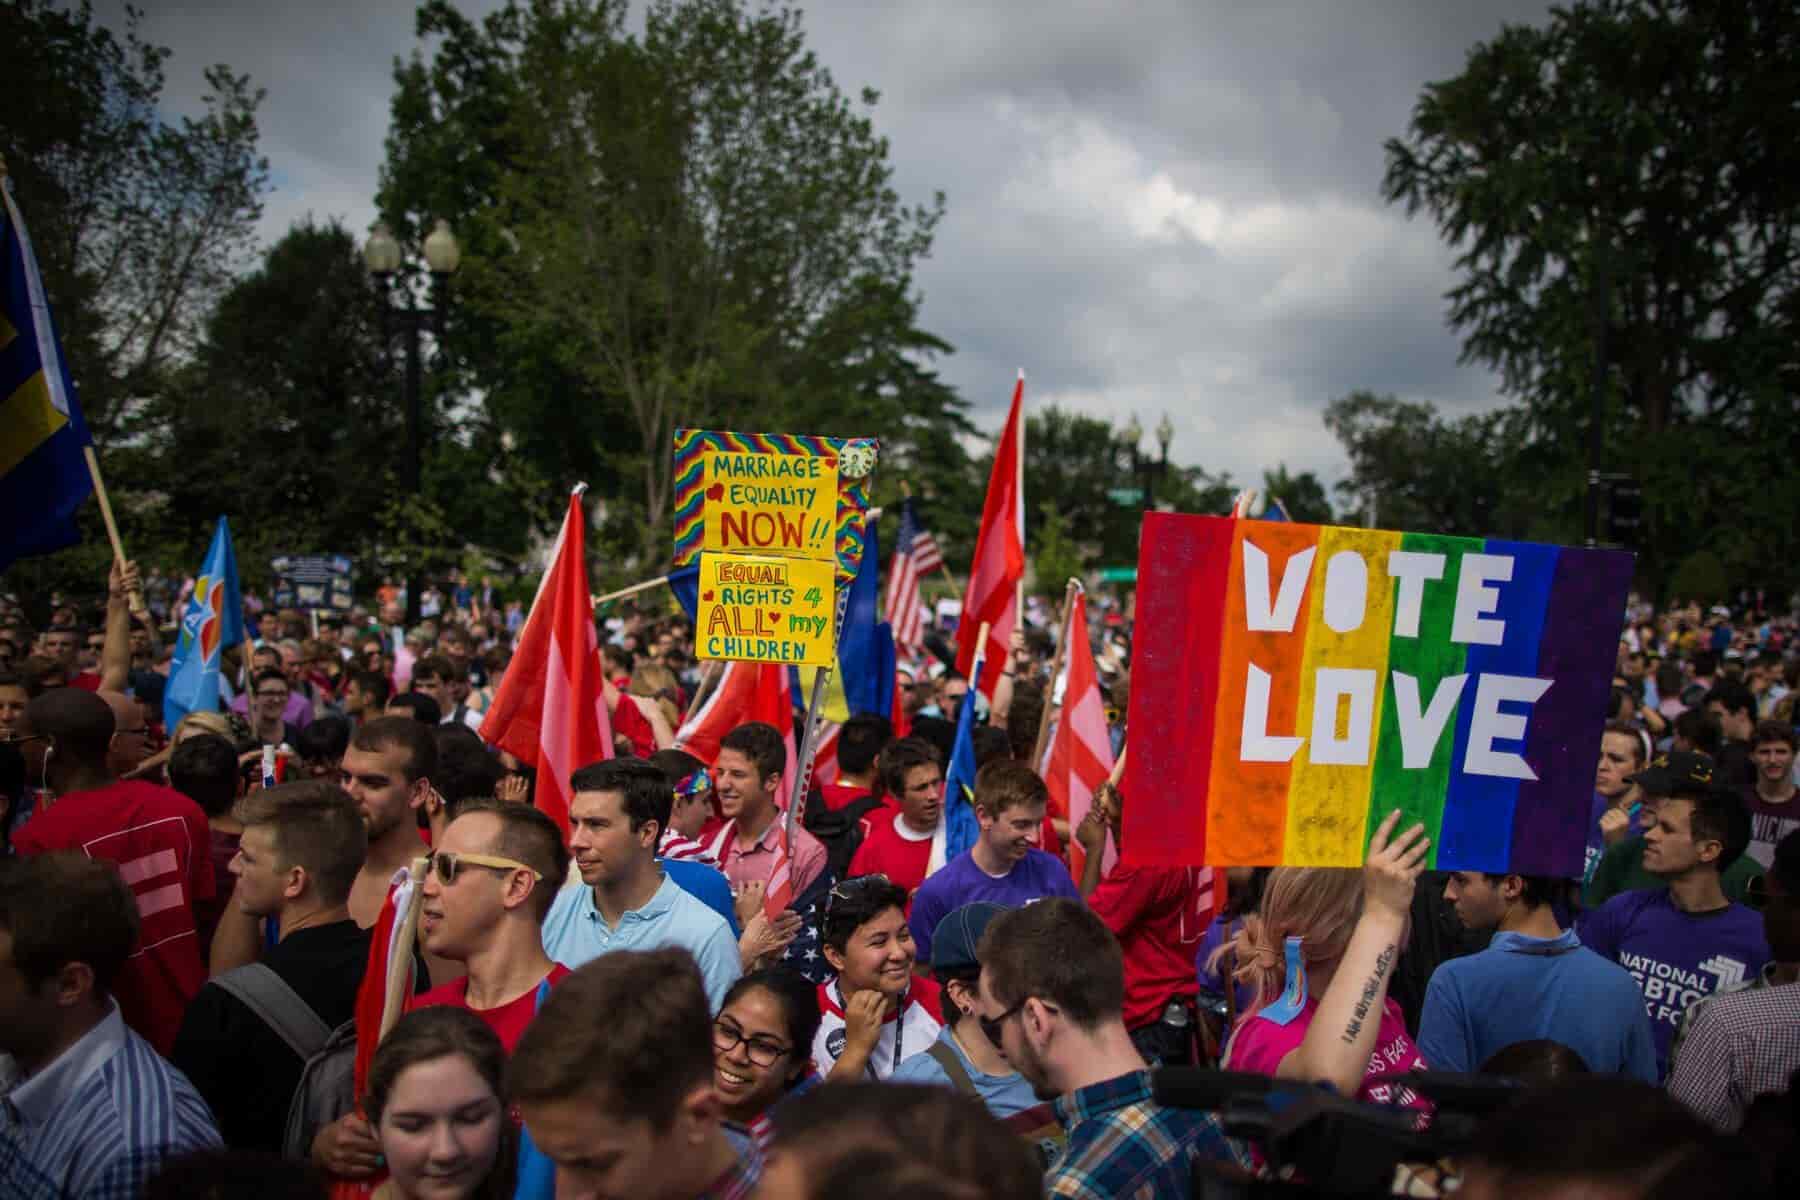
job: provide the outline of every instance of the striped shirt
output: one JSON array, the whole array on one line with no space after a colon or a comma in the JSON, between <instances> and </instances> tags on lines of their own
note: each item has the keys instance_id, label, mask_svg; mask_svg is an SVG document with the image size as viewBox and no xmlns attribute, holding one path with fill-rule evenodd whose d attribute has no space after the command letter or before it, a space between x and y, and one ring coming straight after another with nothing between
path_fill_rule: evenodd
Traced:
<instances>
[{"instance_id":1,"label":"striped shirt","mask_svg":"<svg viewBox=\"0 0 1800 1200\"><path fill-rule=\"evenodd\" d=\"M221 1146L221 1140L206 1104L184 1076L162 1059L143 1038L127 1028L116 1004L103 1020L37 1074L21 1081L10 1058L1 1069L11 1076L0 1084L0 1195L12 1200L134 1200L166 1158Z\"/></svg>"},{"instance_id":2,"label":"striped shirt","mask_svg":"<svg viewBox=\"0 0 1800 1200\"><path fill-rule=\"evenodd\" d=\"M1800 982L1746 989L1712 997L1689 1008L1696 1016L1688 1030L1668 1084L1670 1094L1707 1122L1730 1133L1738 1129L1750 1104L1763 1094L1786 1094L1795 1071L1800 1071Z\"/></svg>"},{"instance_id":3,"label":"striped shirt","mask_svg":"<svg viewBox=\"0 0 1800 1200\"><path fill-rule=\"evenodd\" d=\"M725 1125L722 1130L738 1156L737 1161L710 1184L701 1195L701 1200L746 1200L754 1194L760 1181L763 1168L763 1153L756 1141L733 1127Z\"/></svg>"},{"instance_id":4,"label":"striped shirt","mask_svg":"<svg viewBox=\"0 0 1800 1200\"><path fill-rule=\"evenodd\" d=\"M1045 1174L1046 1195L1091 1200L1184 1196L1189 1193L1192 1160L1200 1156L1250 1169L1250 1157L1239 1143L1226 1137L1212 1113L1163 1106L1152 1100L1149 1070L1140 1070L1059 1096L1054 1108L1068 1135L1067 1149Z\"/></svg>"},{"instance_id":5,"label":"striped shirt","mask_svg":"<svg viewBox=\"0 0 1800 1200\"><path fill-rule=\"evenodd\" d=\"M698 861L714 867L720 866L717 856L710 850L698 842L683 836L672 828L664 831L659 845L658 856L665 859L686 860Z\"/></svg>"}]
</instances>

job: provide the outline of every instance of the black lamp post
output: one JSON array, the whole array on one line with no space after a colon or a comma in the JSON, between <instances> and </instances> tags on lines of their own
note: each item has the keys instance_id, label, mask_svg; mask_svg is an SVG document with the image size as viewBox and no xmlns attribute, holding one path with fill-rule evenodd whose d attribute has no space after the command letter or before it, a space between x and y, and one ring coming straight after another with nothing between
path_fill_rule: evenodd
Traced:
<instances>
[{"instance_id":1,"label":"black lamp post","mask_svg":"<svg viewBox=\"0 0 1800 1200\"><path fill-rule=\"evenodd\" d=\"M1155 431L1160 446L1160 459L1148 459L1141 453L1140 444L1144 433L1135 412L1123 433L1131 449L1134 478L1140 489L1143 508L1148 511L1155 511L1154 487L1166 473L1168 468L1168 455L1174 432L1172 423L1166 412L1162 417Z\"/></svg>"},{"instance_id":2,"label":"black lamp post","mask_svg":"<svg viewBox=\"0 0 1800 1200\"><path fill-rule=\"evenodd\" d=\"M403 336L406 356L403 382L407 443L403 486L415 499L422 493L421 468L423 447L421 333L428 325L437 344L443 343L449 279L460 263L460 249L447 221L440 218L423 243L423 255L429 272L432 303L427 307L416 306L411 286L404 280L396 288L393 281L402 264L403 250L384 222L376 225L364 248L365 264L377 283L383 347L389 347L396 327ZM408 561L404 625L409 629L419 622L422 584L417 561Z\"/></svg>"}]
</instances>

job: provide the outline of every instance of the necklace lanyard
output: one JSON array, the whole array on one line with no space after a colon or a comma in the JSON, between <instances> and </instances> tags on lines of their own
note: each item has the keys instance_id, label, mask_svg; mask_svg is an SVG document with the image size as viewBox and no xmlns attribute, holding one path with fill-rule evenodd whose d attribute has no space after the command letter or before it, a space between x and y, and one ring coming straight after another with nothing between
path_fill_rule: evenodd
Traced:
<instances>
[{"instance_id":1,"label":"necklace lanyard","mask_svg":"<svg viewBox=\"0 0 1800 1200\"><path fill-rule=\"evenodd\" d=\"M897 1069L903 1059L903 1034L907 999L911 989L900 998L895 1018L894 1047L890 1072ZM871 1061L865 1064L865 1073L872 1079L879 1080L874 1067L872 1054ZM840 982L834 981L832 986L837 991L838 1004L843 1005L845 1001Z\"/></svg>"}]
</instances>

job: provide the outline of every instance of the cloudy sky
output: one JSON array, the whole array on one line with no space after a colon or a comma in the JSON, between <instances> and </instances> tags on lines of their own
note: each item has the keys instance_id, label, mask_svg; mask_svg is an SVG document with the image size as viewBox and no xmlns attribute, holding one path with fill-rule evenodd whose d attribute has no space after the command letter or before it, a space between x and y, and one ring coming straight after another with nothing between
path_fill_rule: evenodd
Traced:
<instances>
[{"instance_id":1,"label":"cloudy sky","mask_svg":"<svg viewBox=\"0 0 1800 1200\"><path fill-rule=\"evenodd\" d=\"M1486 371L1457 365L1457 343L1442 322L1451 256L1430 225L1381 204L1382 140L1402 132L1422 84L1457 73L1469 48L1511 22L1540 20L1546 4L1521 0L1255 0L819 0L805 11L810 41L847 93L873 85L903 196L920 202L942 188L949 206L932 255L918 271L925 326L958 349L940 366L988 430L998 425L1016 367L1028 370L1028 404L1058 404L1123 420L1135 410L1147 429L1167 410L1177 430L1172 457L1250 482L1275 463L1340 479L1347 466L1319 417L1329 400L1361 387L1467 411L1493 404L1497 385ZM412 6L399 0L140 0L149 37L170 47L168 106L177 112L196 104L206 64L225 61L269 90L260 126L274 181L262 229L270 241L308 212L363 231L370 222L396 56L412 52ZM122 7L107 0L96 7L111 22ZM487 0L464 0L468 12L495 7Z\"/></svg>"}]
</instances>

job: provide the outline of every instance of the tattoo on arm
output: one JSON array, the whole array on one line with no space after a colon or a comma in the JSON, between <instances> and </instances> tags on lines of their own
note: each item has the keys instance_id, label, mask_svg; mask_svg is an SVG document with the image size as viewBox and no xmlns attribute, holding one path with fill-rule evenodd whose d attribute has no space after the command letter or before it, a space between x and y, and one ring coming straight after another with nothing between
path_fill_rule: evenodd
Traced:
<instances>
[{"instance_id":1,"label":"tattoo on arm","mask_svg":"<svg viewBox=\"0 0 1800 1200\"><path fill-rule=\"evenodd\" d=\"M1374 970L1364 984L1359 998L1353 1010L1353 1017L1348 1023L1342 1036L1344 1044L1352 1044L1360 1033L1371 1008L1393 962L1397 947L1390 945L1383 949L1376 959Z\"/></svg>"}]
</instances>

